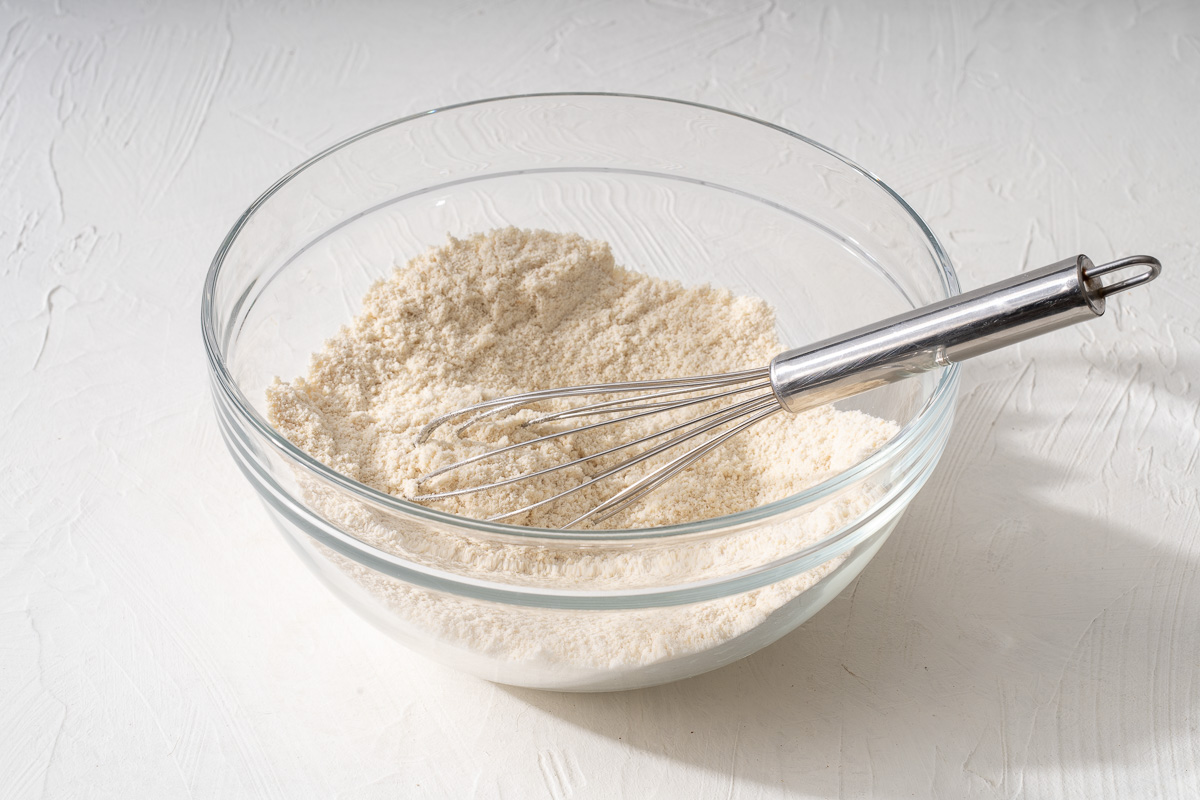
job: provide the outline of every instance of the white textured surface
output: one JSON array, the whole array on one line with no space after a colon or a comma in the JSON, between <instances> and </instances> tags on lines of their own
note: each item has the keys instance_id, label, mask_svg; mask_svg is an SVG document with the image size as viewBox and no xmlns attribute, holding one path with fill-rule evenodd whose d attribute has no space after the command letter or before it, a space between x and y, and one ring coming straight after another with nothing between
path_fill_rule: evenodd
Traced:
<instances>
[{"instance_id":1,"label":"white textured surface","mask_svg":"<svg viewBox=\"0 0 1200 800\"><path fill-rule=\"evenodd\" d=\"M312 797L1131 797L1200 795L1200 433L1199 248L1200 5L1109 3L651 3L235 4L37 3L0 3L0 532L0 796ZM744 662L683 683L617 696L568 696L507 689L456 676L410 655L343 608L295 560L224 451L211 418L198 331L200 285L211 253L240 210L284 170L329 144L380 121L452 101L562 88L635 91L700 100L757 115L811 135L871 167L907 197L945 242L967 288L1081 251L1099 258L1148 250L1164 259L1165 276L1148 290L1122 297L1103 320L967 364L958 423L943 463L891 540L854 586L802 629Z\"/></svg>"}]
</instances>

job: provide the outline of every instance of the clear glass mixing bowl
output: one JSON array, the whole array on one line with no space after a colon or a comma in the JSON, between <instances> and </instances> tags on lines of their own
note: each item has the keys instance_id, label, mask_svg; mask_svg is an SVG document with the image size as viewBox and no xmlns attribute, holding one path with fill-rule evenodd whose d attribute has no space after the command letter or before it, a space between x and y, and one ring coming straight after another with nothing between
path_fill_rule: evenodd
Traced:
<instances>
[{"instance_id":1,"label":"clear glass mixing bowl","mask_svg":"<svg viewBox=\"0 0 1200 800\"><path fill-rule=\"evenodd\" d=\"M311 353L352 316L370 284L450 234L462 236L506 225L578 233L610 242L618 263L648 273L764 297L777 308L781 340L793 347L956 294L956 277L939 243L910 207L877 178L827 148L779 127L719 109L671 100L624 95L577 94L507 97L442 108L386 124L340 143L287 174L249 207L222 242L206 279L201 320L219 426L235 459L296 551L331 590L380 628L433 659L493 681L536 688L591 691L650 686L711 670L761 649L808 619L847 585L877 551L933 468L946 442L956 397L956 366L839 403L899 422L901 432L863 463L806 491L749 511L674 527L584 534L482 522L415 505L345 478L291 445L265 420L265 389L273 378L303 375ZM736 547L751 539L771 546Z\"/></svg>"}]
</instances>

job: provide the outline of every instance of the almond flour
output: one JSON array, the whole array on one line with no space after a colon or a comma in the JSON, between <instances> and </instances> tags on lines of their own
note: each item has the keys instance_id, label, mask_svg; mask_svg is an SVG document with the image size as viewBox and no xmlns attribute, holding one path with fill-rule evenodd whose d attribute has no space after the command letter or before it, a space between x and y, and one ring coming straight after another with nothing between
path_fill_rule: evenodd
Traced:
<instances>
[{"instance_id":1,"label":"almond flour","mask_svg":"<svg viewBox=\"0 0 1200 800\"><path fill-rule=\"evenodd\" d=\"M269 421L290 441L342 474L399 498L418 494L417 477L485 448L530 437L522 413L455 437L452 428L419 446L415 434L433 417L459 407L511 393L578 384L725 372L764 365L783 348L776 336L773 311L764 301L706 286L692 287L621 268L606 244L574 235L508 228L449 242L412 260L370 289L359 314L313 356L308 376L275 383L268 391ZM690 606L629 612L561 612L503 607L437 594L396 581L329 554L358 584L367 588L419 635L492 661L586 669L643 666L703 651L744 634L834 569L840 560L749 593ZM338 493L307 483L305 502L367 543L418 563L501 582L579 589L667 586L758 566L816 542L868 508L875 498L867 489L842 494L801 519L721 538L637 549L589 549L505 543L456 533L395 524L346 501ZM739 435L644 501L604 524L609 527L640 528L682 523L742 511L786 497L844 471L872 453L897 431L896 424L858 412L823 407L798 415L779 412ZM643 426L603 428L519 451L520 456L451 473L435 490L456 488L578 457L670 423L650 417ZM437 508L478 519L535 502L583 480L583 470L569 469L497 490L436 501ZM621 487L616 479L509 521L556 528Z\"/></svg>"}]
</instances>

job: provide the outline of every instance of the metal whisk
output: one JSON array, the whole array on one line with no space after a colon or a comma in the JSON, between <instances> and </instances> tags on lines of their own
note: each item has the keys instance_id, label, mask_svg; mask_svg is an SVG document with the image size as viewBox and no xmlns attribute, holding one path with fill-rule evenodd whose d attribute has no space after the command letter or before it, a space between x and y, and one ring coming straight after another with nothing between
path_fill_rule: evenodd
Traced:
<instances>
[{"instance_id":1,"label":"metal whisk","mask_svg":"<svg viewBox=\"0 0 1200 800\"><path fill-rule=\"evenodd\" d=\"M1095 266L1086 255L1078 255L1055 264L776 356L768 366L739 372L694 377L586 385L516 394L460 409L432 420L418 435L419 444L444 424L460 419L458 434L481 421L564 398L609 397L569 409L546 412L523 424L528 428L563 420L599 419L472 456L422 476L420 485L462 467L566 435L725 399L728 404L650 434L574 460L484 484L441 492L431 491L411 499L424 502L498 488L628 450L634 453L573 487L535 503L490 517L501 521L557 501L675 448L686 449L563 526L567 529L590 519L598 523L628 508L745 429L782 410L797 413L1104 314L1106 297L1154 280L1162 270L1159 260L1142 254ZM1104 284L1101 277L1129 267L1145 267L1128 277Z\"/></svg>"}]
</instances>

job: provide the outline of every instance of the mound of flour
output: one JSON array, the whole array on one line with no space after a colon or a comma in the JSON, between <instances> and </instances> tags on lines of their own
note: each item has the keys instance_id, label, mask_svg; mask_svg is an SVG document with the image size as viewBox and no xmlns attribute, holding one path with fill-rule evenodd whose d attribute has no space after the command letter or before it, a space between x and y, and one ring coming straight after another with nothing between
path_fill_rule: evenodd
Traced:
<instances>
[{"instance_id":1,"label":"mound of flour","mask_svg":"<svg viewBox=\"0 0 1200 800\"><path fill-rule=\"evenodd\" d=\"M570 235L510 228L450 242L411 261L368 291L361 313L314 355L308 376L269 388L270 420L288 439L346 476L398 497L414 496L418 476L481 450L536 435L520 425L534 412L516 414L458 437L448 425L424 446L415 445L417 431L437 414L497 396L559 386L725 372L764 366L783 348L776 338L773 311L764 301L705 286L692 288L617 267L607 244ZM680 475L650 499L605 523L606 527L636 528L680 523L748 509L793 494L859 462L893 434L895 425L857 412L840 412L826 406L797 416L781 412L756 425ZM428 487L437 490L456 489L594 453L699 413L691 409L576 434L457 471ZM536 502L585 480L582 466L485 492L437 501L437 508L481 518ZM558 528L641 474L634 470L508 522Z\"/></svg>"},{"instance_id":2,"label":"mound of flour","mask_svg":"<svg viewBox=\"0 0 1200 800\"><path fill-rule=\"evenodd\" d=\"M313 356L308 376L270 386L267 405L271 423L289 440L342 474L398 497L418 495L417 477L485 448L530 437L523 413L457 437L449 426L427 443L416 445L417 431L438 414L493 397L556 386L733 371L765 365L780 349L772 310L764 301L709 287L688 287L616 266L608 245L574 235L508 228L449 242L412 260L369 290L360 313ZM310 482L304 485L306 503L363 541L424 565L500 582L576 589L663 586L725 575L781 558L819 540L868 508L874 499L864 490L845 493L801 518L714 539L701 538L637 548L590 548L493 540L397 522ZM496 606L437 594L383 577L330 554L343 570L416 628L454 646L499 659L600 668L646 664L707 649L746 632L834 568L837 560L762 589L690 607L613 612L557 612ZM605 523L606 527L636 528L688 522L748 509L803 490L856 464L894 435L897 425L859 412L822 407L799 415L776 413L688 469L645 501ZM653 417L643 426L611 426L522 451L520 457L451 473L430 489L451 489L591 453L670 423ZM435 502L437 508L479 518L526 505L578 483L584 474L572 468L498 490ZM621 487L616 479L510 521L555 528Z\"/></svg>"}]
</instances>

